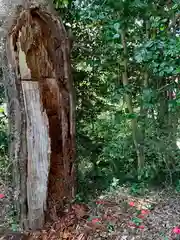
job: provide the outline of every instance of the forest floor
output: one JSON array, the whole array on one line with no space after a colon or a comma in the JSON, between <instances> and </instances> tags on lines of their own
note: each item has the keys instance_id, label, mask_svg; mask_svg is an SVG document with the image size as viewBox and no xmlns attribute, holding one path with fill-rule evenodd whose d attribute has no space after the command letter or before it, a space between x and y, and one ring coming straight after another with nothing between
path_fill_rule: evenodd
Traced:
<instances>
[{"instance_id":1,"label":"forest floor","mask_svg":"<svg viewBox=\"0 0 180 240\"><path fill-rule=\"evenodd\" d=\"M128 189L123 187L98 197L94 202L87 205L81 203L72 205L71 211L66 211L66 213L63 217L52 224L45 227L44 231L33 233L34 238L38 238L44 240L50 239L67 240L91 240L95 239L99 240L104 239L111 240L135 240L140 239L149 240L147 239L156 240L167 240L180 239L180 197L173 189L159 191L155 190L150 192L142 197L134 197L130 195ZM4 198L0 199L1 208L3 205L3 201L8 202Z\"/></svg>"},{"instance_id":2,"label":"forest floor","mask_svg":"<svg viewBox=\"0 0 180 240\"><path fill-rule=\"evenodd\" d=\"M140 239L149 240L147 239L156 240L161 240L180 239L180 195L176 193L173 189L159 191L155 190L150 192L146 196L140 197L134 197L130 195L127 188L120 188L114 192L100 197L96 202L96 208L92 210L91 222L93 222L93 214L97 216L94 220L94 224L99 224L100 228L98 234L97 232L92 239L101 239L124 240L133 240ZM100 227L101 223L105 230L103 232L103 227Z\"/></svg>"}]
</instances>

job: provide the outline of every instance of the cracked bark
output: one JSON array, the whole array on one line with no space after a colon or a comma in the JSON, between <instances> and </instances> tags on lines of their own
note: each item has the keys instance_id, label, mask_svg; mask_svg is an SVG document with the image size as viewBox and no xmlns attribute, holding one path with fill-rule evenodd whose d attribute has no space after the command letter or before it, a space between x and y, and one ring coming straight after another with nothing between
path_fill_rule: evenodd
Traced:
<instances>
[{"instance_id":1,"label":"cracked bark","mask_svg":"<svg viewBox=\"0 0 180 240\"><path fill-rule=\"evenodd\" d=\"M14 173L14 179L16 190L15 198L22 228L35 230L43 226L45 219L45 212L50 212L50 209L59 208L63 207L64 200L69 200L74 197L75 185L75 171L74 160L75 156L74 125L74 112L72 92L72 86L69 41L66 32L62 23L58 18L44 7L30 3L19 7L14 15L6 40L6 51L3 57L4 67L3 67L9 110L10 133L12 137L10 143L10 159L13 163Z\"/></svg>"}]
</instances>

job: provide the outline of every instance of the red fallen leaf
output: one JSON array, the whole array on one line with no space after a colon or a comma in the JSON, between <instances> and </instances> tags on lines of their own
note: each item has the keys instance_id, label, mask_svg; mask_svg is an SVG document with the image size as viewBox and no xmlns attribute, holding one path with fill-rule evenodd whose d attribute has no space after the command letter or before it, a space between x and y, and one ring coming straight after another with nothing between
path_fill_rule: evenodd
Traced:
<instances>
[{"instance_id":1,"label":"red fallen leaf","mask_svg":"<svg viewBox=\"0 0 180 240\"><path fill-rule=\"evenodd\" d=\"M135 206L135 203L132 201L128 204L133 207Z\"/></svg>"},{"instance_id":2,"label":"red fallen leaf","mask_svg":"<svg viewBox=\"0 0 180 240\"><path fill-rule=\"evenodd\" d=\"M144 229L146 227L143 225L137 226L136 224L132 223L128 223L128 226L141 229Z\"/></svg>"},{"instance_id":3,"label":"red fallen leaf","mask_svg":"<svg viewBox=\"0 0 180 240\"><path fill-rule=\"evenodd\" d=\"M143 219L145 216L141 214L137 216L138 218Z\"/></svg>"},{"instance_id":4,"label":"red fallen leaf","mask_svg":"<svg viewBox=\"0 0 180 240\"><path fill-rule=\"evenodd\" d=\"M150 211L148 210L141 210L141 214L145 215L150 213Z\"/></svg>"},{"instance_id":5,"label":"red fallen leaf","mask_svg":"<svg viewBox=\"0 0 180 240\"><path fill-rule=\"evenodd\" d=\"M128 223L128 226L131 227L137 227L136 224L132 223Z\"/></svg>"},{"instance_id":6,"label":"red fallen leaf","mask_svg":"<svg viewBox=\"0 0 180 240\"><path fill-rule=\"evenodd\" d=\"M93 218L91 222L94 224L102 222L101 221L101 219L99 218L94 218L94 220Z\"/></svg>"},{"instance_id":7,"label":"red fallen leaf","mask_svg":"<svg viewBox=\"0 0 180 240\"><path fill-rule=\"evenodd\" d=\"M179 227L175 227L172 231L174 232L172 233L179 234L180 234L180 228Z\"/></svg>"},{"instance_id":8,"label":"red fallen leaf","mask_svg":"<svg viewBox=\"0 0 180 240\"><path fill-rule=\"evenodd\" d=\"M104 203L104 201L103 200L100 200L96 201L96 204L99 205L103 205Z\"/></svg>"},{"instance_id":9,"label":"red fallen leaf","mask_svg":"<svg viewBox=\"0 0 180 240\"><path fill-rule=\"evenodd\" d=\"M4 198L6 196L4 194L0 194L0 199Z\"/></svg>"},{"instance_id":10,"label":"red fallen leaf","mask_svg":"<svg viewBox=\"0 0 180 240\"><path fill-rule=\"evenodd\" d=\"M145 228L144 225L140 225L139 227L138 225L138 228L143 229Z\"/></svg>"}]
</instances>

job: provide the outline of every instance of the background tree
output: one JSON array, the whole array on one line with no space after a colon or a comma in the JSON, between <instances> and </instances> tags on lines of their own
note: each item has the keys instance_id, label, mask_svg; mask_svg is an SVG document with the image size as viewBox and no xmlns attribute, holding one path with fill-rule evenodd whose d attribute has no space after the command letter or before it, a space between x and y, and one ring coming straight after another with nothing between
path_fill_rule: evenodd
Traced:
<instances>
[{"instance_id":1,"label":"background tree","mask_svg":"<svg viewBox=\"0 0 180 240\"><path fill-rule=\"evenodd\" d=\"M90 186L94 188L94 184L102 186L102 181L107 187L115 176L119 181L129 180L147 182L157 181L174 183L179 177L178 163L179 149L178 145L179 133L178 125L179 117L179 30L178 24L179 20L179 4L175 1L162 2L150 1L74 1L74 21L69 23L78 42L74 44L73 55L73 62L78 78L75 77L77 104L77 133L79 156L80 182L89 179Z\"/></svg>"}]
</instances>

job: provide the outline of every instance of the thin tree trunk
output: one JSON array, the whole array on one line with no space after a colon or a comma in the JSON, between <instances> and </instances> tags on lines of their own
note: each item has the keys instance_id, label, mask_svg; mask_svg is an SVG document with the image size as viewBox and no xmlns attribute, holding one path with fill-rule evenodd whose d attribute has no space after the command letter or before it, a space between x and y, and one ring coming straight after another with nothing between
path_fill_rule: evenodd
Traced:
<instances>
[{"instance_id":1,"label":"thin tree trunk","mask_svg":"<svg viewBox=\"0 0 180 240\"><path fill-rule=\"evenodd\" d=\"M141 104L140 112L141 120L141 130L142 136L141 141L141 145L144 145L145 140L145 136L147 125L148 113L148 109L145 105L144 99L142 99ZM148 69L147 65L145 65L142 74L143 75L142 90L145 91L143 90L147 91L149 86L149 78ZM150 37L150 24L149 20L145 19L144 20L144 24L146 36L146 40L148 41ZM143 94L144 92L142 92L142 96Z\"/></svg>"},{"instance_id":2,"label":"thin tree trunk","mask_svg":"<svg viewBox=\"0 0 180 240\"><path fill-rule=\"evenodd\" d=\"M138 161L138 167L139 173L142 168L143 168L144 164L144 152L139 140L140 140L140 133L138 128L137 119L135 118L131 119L132 133L133 140L137 155ZM129 82L128 77L128 60L127 56L128 54L127 49L127 45L125 35L125 30L122 30L121 33L121 39L124 52L124 60L123 65L124 69L122 75L123 85L126 86L127 86ZM126 93L125 95L125 99L129 113L131 114L135 114L134 113L132 102L132 98L130 93Z\"/></svg>"},{"instance_id":3,"label":"thin tree trunk","mask_svg":"<svg viewBox=\"0 0 180 240\"><path fill-rule=\"evenodd\" d=\"M45 212L52 214L52 208L56 211L63 206L65 200L69 200L73 198L75 193L75 169L74 165L75 151L75 141L74 114L71 73L69 41L66 32L62 23L52 12L48 11L44 7L35 5L33 3L25 1L26 4L22 7L18 7L8 32L6 39L6 51L3 57L4 66L3 69L9 108L9 118L11 138L10 143L10 160L13 162L15 190L15 198L17 205L17 210L20 217L20 222L23 229L37 229L43 226L45 219Z\"/></svg>"},{"instance_id":4,"label":"thin tree trunk","mask_svg":"<svg viewBox=\"0 0 180 240\"><path fill-rule=\"evenodd\" d=\"M141 145L144 145L146 131L147 125L148 110L147 107L144 106L145 103L143 99L141 101L140 113L141 119L140 129L141 127L141 138L140 142L141 140ZM147 90L148 88L148 74L147 70L145 70L143 76L144 74L143 83L143 90Z\"/></svg>"},{"instance_id":5,"label":"thin tree trunk","mask_svg":"<svg viewBox=\"0 0 180 240\"><path fill-rule=\"evenodd\" d=\"M158 113L157 119L159 127L160 132L168 127L168 103L167 94L167 90L162 90L159 95L159 99L157 100L159 100ZM159 89L163 87L165 84L166 86L166 79L162 78L158 80L158 87Z\"/></svg>"}]
</instances>

